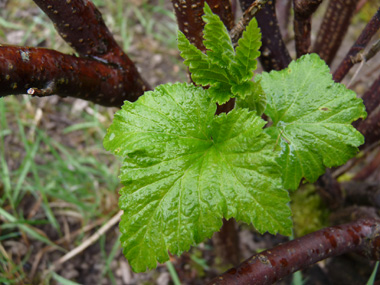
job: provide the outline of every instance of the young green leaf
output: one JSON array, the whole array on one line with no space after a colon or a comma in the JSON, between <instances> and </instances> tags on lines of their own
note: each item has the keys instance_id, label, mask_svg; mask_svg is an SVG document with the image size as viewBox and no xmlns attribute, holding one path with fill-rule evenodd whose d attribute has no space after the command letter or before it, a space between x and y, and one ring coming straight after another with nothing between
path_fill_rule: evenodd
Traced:
<instances>
[{"instance_id":1,"label":"young green leaf","mask_svg":"<svg viewBox=\"0 0 380 285\"><path fill-rule=\"evenodd\" d=\"M239 41L236 50L235 62L233 63L231 67L234 73L238 75L240 81L243 82L247 80L251 80L253 76L253 72L257 67L257 59L260 55L261 39L261 35L260 30L258 27L258 23L254 17L250 22Z\"/></svg>"},{"instance_id":2,"label":"young green leaf","mask_svg":"<svg viewBox=\"0 0 380 285\"><path fill-rule=\"evenodd\" d=\"M241 97L236 98L236 104L235 102L236 107L241 108L247 108L251 111L256 111L257 114L261 116L264 111L266 107L266 97L261 85L260 81L256 81L258 82L255 82L249 94L243 98Z\"/></svg>"},{"instance_id":3,"label":"young green leaf","mask_svg":"<svg viewBox=\"0 0 380 285\"><path fill-rule=\"evenodd\" d=\"M204 33L204 39L203 43L207 50L207 56L211 59L213 63L217 64L223 68L228 68L235 56L235 52L228 32L226 28L223 23L217 15L213 14L210 8L207 3L205 3L204 10L204 16L202 17L205 22Z\"/></svg>"},{"instance_id":4,"label":"young green leaf","mask_svg":"<svg viewBox=\"0 0 380 285\"><path fill-rule=\"evenodd\" d=\"M267 96L267 105L265 113L273 120L273 126L267 129L267 133L271 135L276 140L280 138L279 143L283 149L278 160L283 169L284 187L288 189L297 189L301 179L305 178L312 183L325 171L325 167L331 167L343 164L355 155L358 150L357 147L364 143L364 137L350 124L355 120L366 117L365 108L361 99L356 98L356 94L341 84L334 83L328 67L316 54L309 54L290 64L288 68L281 71L274 71L262 74L261 79L261 85Z\"/></svg>"},{"instance_id":5,"label":"young green leaf","mask_svg":"<svg viewBox=\"0 0 380 285\"><path fill-rule=\"evenodd\" d=\"M204 44L207 50L205 54L190 43L180 31L178 37L178 47L181 52L181 56L185 59L184 63L188 66L191 73L193 81L197 84L204 86L210 85L210 93L213 99L220 104L224 103L232 97L244 97L254 92L254 84L250 82L253 76L253 72L257 66L257 62L256 58L260 55L259 49L261 45L261 35L255 19L250 22L243 34L235 53L232 43L227 30L218 16L213 14L209 6L205 3L203 20L205 21L204 36Z\"/></svg>"},{"instance_id":6,"label":"young green leaf","mask_svg":"<svg viewBox=\"0 0 380 285\"><path fill-rule=\"evenodd\" d=\"M210 236L221 227L223 217L228 219L234 217L238 220L253 224L260 232L290 234L291 227L288 193L282 188L278 165L274 160L274 141L261 130L266 123L253 112L243 109L236 109L227 114L214 117L216 106L207 94L207 90L187 84L168 84L157 87L153 92L147 92L134 103L127 102L116 115L104 141L105 148L125 158L123 163L120 178L125 187L121 190L119 204L124 213L120 226L122 235L121 239L125 254L135 272L144 271L148 268L155 268L157 261L163 262L169 259L168 252L179 254Z\"/></svg>"},{"instance_id":7,"label":"young green leaf","mask_svg":"<svg viewBox=\"0 0 380 285\"><path fill-rule=\"evenodd\" d=\"M180 31L178 31L178 48L181 52L181 56L185 59L184 64L188 66L191 73L191 76L194 82L203 86L211 85L226 84L229 86L229 82L227 70L222 68L210 60L207 55L203 53L188 41L185 35ZM228 87L225 90L229 91Z\"/></svg>"}]
</instances>

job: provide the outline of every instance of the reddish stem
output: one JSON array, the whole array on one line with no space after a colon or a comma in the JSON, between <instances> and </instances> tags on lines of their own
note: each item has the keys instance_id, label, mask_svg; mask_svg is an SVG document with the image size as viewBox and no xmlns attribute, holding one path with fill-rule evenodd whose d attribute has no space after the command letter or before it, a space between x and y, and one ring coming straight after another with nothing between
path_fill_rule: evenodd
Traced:
<instances>
[{"instance_id":1,"label":"reddish stem","mask_svg":"<svg viewBox=\"0 0 380 285\"><path fill-rule=\"evenodd\" d=\"M205 51L205 48L203 44L203 28L205 23L202 19L204 4L204 0L195 0L197 1L189 0L182 1L176 0L172 0L172 2L177 19L178 24L180 31L184 33L188 40L193 44L199 49ZM233 19L232 9L230 1L226 0L207 0L206 2L208 3L212 11L219 16L229 31L231 28L232 30L234 17Z\"/></svg>"},{"instance_id":2,"label":"reddish stem","mask_svg":"<svg viewBox=\"0 0 380 285\"><path fill-rule=\"evenodd\" d=\"M316 10L319 6L323 0L293 0L295 17L294 18L294 23L295 39L297 58L301 56L310 52L311 38L311 16Z\"/></svg>"},{"instance_id":3,"label":"reddish stem","mask_svg":"<svg viewBox=\"0 0 380 285\"><path fill-rule=\"evenodd\" d=\"M359 37L350 49L338 67L333 74L333 78L336 82L340 82L346 75L352 67L354 63L352 59L365 48L371 39L376 33L380 27L380 7L362 32Z\"/></svg>"},{"instance_id":4,"label":"reddish stem","mask_svg":"<svg viewBox=\"0 0 380 285\"><path fill-rule=\"evenodd\" d=\"M209 284L271 284L296 271L304 269L317 262L326 258L343 254L349 252L359 252L371 259L380 260L380 221L373 219L364 219L352 223L326 228L280 245L255 255L243 262L236 268L232 268L220 276L213 279Z\"/></svg>"},{"instance_id":5,"label":"reddish stem","mask_svg":"<svg viewBox=\"0 0 380 285\"><path fill-rule=\"evenodd\" d=\"M316 42L313 50L320 55L321 58L325 60L328 65L330 65L336 54L348 29L351 19L355 11L358 0L330 0L329 5L326 11L324 18L317 36Z\"/></svg>"},{"instance_id":6,"label":"reddish stem","mask_svg":"<svg viewBox=\"0 0 380 285\"><path fill-rule=\"evenodd\" d=\"M0 46L0 97L12 94L28 94L40 96L46 96L55 94L61 96L69 96L79 98L97 103L106 106L115 106L119 107L123 104L124 100L135 101L142 93L146 88L143 81L139 78L133 77L131 73L119 68L87 58L80 58L70 55L63 54L59 52L52 50L40 48L32 48L12 46Z\"/></svg>"},{"instance_id":7,"label":"reddish stem","mask_svg":"<svg viewBox=\"0 0 380 285\"><path fill-rule=\"evenodd\" d=\"M91 57L100 58L111 63L122 65L129 64L133 64L130 60L124 53L105 24L100 12L91 1L79 0L74 1L70 0L55 1L53 0L33 0L52 21L61 37L82 57Z\"/></svg>"}]
</instances>

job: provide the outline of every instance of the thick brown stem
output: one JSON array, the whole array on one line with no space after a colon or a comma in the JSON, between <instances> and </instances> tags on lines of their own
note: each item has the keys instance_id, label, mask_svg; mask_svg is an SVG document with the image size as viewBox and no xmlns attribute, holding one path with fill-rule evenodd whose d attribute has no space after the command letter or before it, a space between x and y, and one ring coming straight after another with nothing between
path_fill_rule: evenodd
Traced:
<instances>
[{"instance_id":1,"label":"thick brown stem","mask_svg":"<svg viewBox=\"0 0 380 285\"><path fill-rule=\"evenodd\" d=\"M366 26L359 37L350 49L343 60L333 74L333 78L336 82L340 82L344 78L351 68L355 63L353 60L360 52L364 50L371 39L376 33L380 27L380 7Z\"/></svg>"},{"instance_id":2,"label":"thick brown stem","mask_svg":"<svg viewBox=\"0 0 380 285\"><path fill-rule=\"evenodd\" d=\"M143 81L137 76L133 77L131 73L111 65L87 58L79 58L75 56L63 54L59 52L47 49L39 48L31 48L11 46L0 46L0 97L12 94L27 94L39 96L46 96L54 94L65 97L67 96L79 98L97 103L106 106L114 106L119 107L123 104L124 100L135 101L142 93L146 88Z\"/></svg>"},{"instance_id":3,"label":"thick brown stem","mask_svg":"<svg viewBox=\"0 0 380 285\"><path fill-rule=\"evenodd\" d=\"M204 0L195 0L197 1L187 0L183 1L177 0L172 0L172 2L177 19L179 30L184 33L188 40L193 44L199 49L204 51L205 49L203 42L203 32L204 22L202 19L204 4ZM231 5L230 1L226 0L219 1L215 0L206 0L213 12L220 16L221 19L229 31L233 26L233 17Z\"/></svg>"},{"instance_id":4,"label":"thick brown stem","mask_svg":"<svg viewBox=\"0 0 380 285\"><path fill-rule=\"evenodd\" d=\"M330 0L329 4L319 31L317 37L315 45L313 51L319 54L321 58L325 60L328 65L330 65L336 54L340 46L347 31L352 17L355 11L358 0Z\"/></svg>"},{"instance_id":5,"label":"thick brown stem","mask_svg":"<svg viewBox=\"0 0 380 285\"><path fill-rule=\"evenodd\" d=\"M223 225L219 232L215 233L212 239L215 250L215 254L220 258L222 265L227 266L236 266L240 261L239 236L238 237L237 222L233 219L228 220L223 220Z\"/></svg>"},{"instance_id":6,"label":"thick brown stem","mask_svg":"<svg viewBox=\"0 0 380 285\"><path fill-rule=\"evenodd\" d=\"M283 41L279 27L275 11L275 1L272 0L267 2L265 6L258 12L256 18L260 27L262 35L262 41L260 61L265 71L276 70L280 70L287 67L291 60L289 53ZM243 11L249 8L253 1L251 0L242 0L240 1Z\"/></svg>"},{"instance_id":7,"label":"thick brown stem","mask_svg":"<svg viewBox=\"0 0 380 285\"><path fill-rule=\"evenodd\" d=\"M313 264L328 257L337 256L349 252L359 252L371 259L380 260L380 221L373 219L365 219L351 223L333 227L326 228L278 246L255 255L243 262L236 268L231 269L222 275L212 280L209 284L271 284L296 271L304 269Z\"/></svg>"},{"instance_id":8,"label":"thick brown stem","mask_svg":"<svg viewBox=\"0 0 380 285\"><path fill-rule=\"evenodd\" d=\"M293 0L294 12L295 13L294 20L295 42L296 46L296 50L297 58L301 56L310 52L311 40L311 16L316 10L319 6L323 0Z\"/></svg>"},{"instance_id":9,"label":"thick brown stem","mask_svg":"<svg viewBox=\"0 0 380 285\"><path fill-rule=\"evenodd\" d=\"M91 1L79 0L75 1L69 0L65 1L43 0L33 0L52 21L61 37L82 57L90 57L99 58L114 64L124 65L126 63L132 63L116 42L113 36L106 26L100 12Z\"/></svg>"},{"instance_id":10,"label":"thick brown stem","mask_svg":"<svg viewBox=\"0 0 380 285\"><path fill-rule=\"evenodd\" d=\"M91 1L83 0L72 1L72 0L61 1L47 0L33 0L46 14L52 21L62 38L71 46L76 50L81 57L90 57L97 60L117 66L123 69L129 78L143 83L145 87L141 86L141 93L150 88L148 84L142 79L134 64L117 43L112 34L106 26L100 12Z\"/></svg>"}]
</instances>

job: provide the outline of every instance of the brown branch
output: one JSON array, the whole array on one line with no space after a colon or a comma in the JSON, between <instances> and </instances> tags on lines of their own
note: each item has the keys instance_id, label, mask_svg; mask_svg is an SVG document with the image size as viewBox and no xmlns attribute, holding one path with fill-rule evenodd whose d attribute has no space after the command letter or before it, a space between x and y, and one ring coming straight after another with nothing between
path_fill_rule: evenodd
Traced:
<instances>
[{"instance_id":1,"label":"brown branch","mask_svg":"<svg viewBox=\"0 0 380 285\"><path fill-rule=\"evenodd\" d=\"M365 93L362 97L368 115L367 119L363 121L362 119L356 121L352 124L364 135L365 139L365 144L360 148L363 148L370 145L374 142L380 140L380 110L374 114L374 112L380 104L380 76L374 82L370 88Z\"/></svg>"},{"instance_id":2,"label":"brown branch","mask_svg":"<svg viewBox=\"0 0 380 285\"><path fill-rule=\"evenodd\" d=\"M255 255L245 261L236 268L230 269L225 273L209 282L209 284L271 284L292 273L299 270L304 269L313 264L328 257L337 256L349 252L359 252L369 258L376 260L380 260L380 221L373 219L365 219L351 223L328 228L315 232L265 251Z\"/></svg>"},{"instance_id":3,"label":"brown branch","mask_svg":"<svg viewBox=\"0 0 380 285\"><path fill-rule=\"evenodd\" d=\"M10 46L0 46L0 66L1 76L0 82L1 88L0 93L2 97L12 94L28 94L38 96L48 96L54 94L61 96L69 96L91 101L106 106L121 106L125 100L134 101L150 87L141 77L134 64L119 46L104 23L101 14L91 2L83 0L71 1L35 0L34 2L46 13L53 22L62 38L72 46L82 58L63 54L52 50L32 48L25 48Z\"/></svg>"},{"instance_id":4,"label":"brown branch","mask_svg":"<svg viewBox=\"0 0 380 285\"><path fill-rule=\"evenodd\" d=\"M330 65L336 54L348 29L352 17L355 11L358 0L330 0L329 5L326 11L324 18L317 36L316 42L313 51L319 54L321 58L325 60L328 65Z\"/></svg>"},{"instance_id":5,"label":"brown branch","mask_svg":"<svg viewBox=\"0 0 380 285\"><path fill-rule=\"evenodd\" d=\"M212 11L219 16L226 27L229 32L234 26L234 15L232 11L231 1L229 0L206 0Z\"/></svg>"},{"instance_id":6,"label":"brown branch","mask_svg":"<svg viewBox=\"0 0 380 285\"><path fill-rule=\"evenodd\" d=\"M245 1L243 5L241 0L241 3L242 7L249 7L245 9L242 17L230 32L230 36L233 43L236 45L238 41L241 37L246 27L249 23L263 7L264 5L268 0L257 0L250 4L246 2Z\"/></svg>"},{"instance_id":7,"label":"brown branch","mask_svg":"<svg viewBox=\"0 0 380 285\"><path fill-rule=\"evenodd\" d=\"M355 63L353 59L362 51L364 50L371 39L376 33L380 27L380 7L362 32L359 37L350 49L338 67L333 74L333 78L336 82L340 82L344 78L351 68Z\"/></svg>"},{"instance_id":8,"label":"brown branch","mask_svg":"<svg viewBox=\"0 0 380 285\"><path fill-rule=\"evenodd\" d=\"M357 130L362 133L365 138L365 144L361 147L363 148L372 144L373 143L378 142L380 139L380 110L378 110L378 112L373 113L365 120L359 123L358 127L357 125Z\"/></svg>"},{"instance_id":9,"label":"brown branch","mask_svg":"<svg viewBox=\"0 0 380 285\"><path fill-rule=\"evenodd\" d=\"M241 260L240 258L239 239L238 226L235 220L231 219L227 220L223 219L223 225L220 230L213 235L212 239L214 251L215 255L217 256L219 260L221 265L226 266L234 266L238 265Z\"/></svg>"},{"instance_id":10,"label":"brown branch","mask_svg":"<svg viewBox=\"0 0 380 285\"><path fill-rule=\"evenodd\" d=\"M63 54L59 52L52 50L40 48L33 48L10 46L0 46L0 98L12 94L27 94L39 96L46 96L54 94L65 97L67 96L79 98L97 103L106 106L115 106L119 107L123 104L124 100L135 101L143 92L146 88L143 81L139 79L138 74L133 75L131 71L127 72L123 69L119 68L88 58L79 58L75 56Z\"/></svg>"},{"instance_id":11,"label":"brown branch","mask_svg":"<svg viewBox=\"0 0 380 285\"><path fill-rule=\"evenodd\" d=\"M180 31L184 33L188 40L193 44L199 49L205 51L205 48L203 44L203 28L205 23L202 19L204 3L204 0L195 0L197 1L189 0L182 1L178 0L172 0L173 7L175 12L179 28ZM206 2L208 3L212 11L219 16L229 31L233 26L233 17L231 5L230 1L226 0L219 1L217 0L207 0Z\"/></svg>"},{"instance_id":12,"label":"brown branch","mask_svg":"<svg viewBox=\"0 0 380 285\"><path fill-rule=\"evenodd\" d=\"M374 82L371 86L364 94L362 97L363 102L366 108L366 113L367 111L368 116L372 114L375 109L380 105L380 75Z\"/></svg>"},{"instance_id":13,"label":"brown branch","mask_svg":"<svg viewBox=\"0 0 380 285\"><path fill-rule=\"evenodd\" d=\"M311 17L323 0L293 0L294 12L295 13L294 20L294 26L295 38L296 50L297 58L302 57L301 56L310 52L311 38Z\"/></svg>"},{"instance_id":14,"label":"brown branch","mask_svg":"<svg viewBox=\"0 0 380 285\"><path fill-rule=\"evenodd\" d=\"M63 1L45 0L33 0L40 8L52 21L61 37L82 57L93 57L122 66L129 65L133 65L132 61L125 54L115 40L112 34L106 26L100 12L91 1L81 0L67 0Z\"/></svg>"},{"instance_id":15,"label":"brown branch","mask_svg":"<svg viewBox=\"0 0 380 285\"><path fill-rule=\"evenodd\" d=\"M256 18L260 27L262 35L262 41L260 61L265 71L276 70L280 70L287 67L291 60L289 53L283 41L279 27L275 11L275 2L276 1L272 0L267 2L262 9L257 13ZM240 0L241 6L244 11L249 8L253 1L251 0Z\"/></svg>"}]
</instances>

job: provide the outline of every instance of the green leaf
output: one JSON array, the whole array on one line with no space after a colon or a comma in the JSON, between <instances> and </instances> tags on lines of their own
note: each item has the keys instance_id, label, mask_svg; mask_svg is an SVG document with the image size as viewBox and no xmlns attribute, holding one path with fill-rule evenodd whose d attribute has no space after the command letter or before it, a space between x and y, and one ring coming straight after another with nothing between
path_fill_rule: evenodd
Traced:
<instances>
[{"instance_id":1,"label":"green leaf","mask_svg":"<svg viewBox=\"0 0 380 285\"><path fill-rule=\"evenodd\" d=\"M135 272L144 271L148 268L155 268L158 261L162 263L169 259L168 251L177 255L209 237L222 226L222 217L227 219L234 217L238 220L253 224L260 232L291 234L291 225L288 193L282 187L278 165L275 161L273 151L275 142L261 130L266 122L252 112L245 109L237 109L215 117L216 106L208 95L208 90L185 84L166 84L158 87L152 92L147 92L134 103L127 102L116 115L104 141L105 148L125 158L122 166L120 178L125 187L120 192L119 206L125 211L120 224L121 240L125 254Z\"/></svg>"},{"instance_id":2,"label":"green leaf","mask_svg":"<svg viewBox=\"0 0 380 285\"><path fill-rule=\"evenodd\" d=\"M266 97L261 85L260 81L256 82L253 82L249 81L250 85L251 85L249 90L245 91L241 91L243 92L247 92L245 96L239 97L236 99L236 107L241 108L247 108L251 111L256 111L257 114L261 116L265 109L266 105ZM234 91L237 92L239 91Z\"/></svg>"},{"instance_id":3,"label":"green leaf","mask_svg":"<svg viewBox=\"0 0 380 285\"><path fill-rule=\"evenodd\" d=\"M203 53L193 45L189 42L185 35L180 31L178 31L178 48L181 52L181 57L185 59L184 64L188 66L191 73L191 76L194 82L203 86L221 84L219 83L229 84L229 82L227 70L222 68L216 64L211 61L207 55Z\"/></svg>"},{"instance_id":4,"label":"green leaf","mask_svg":"<svg viewBox=\"0 0 380 285\"><path fill-rule=\"evenodd\" d=\"M239 39L238 44L236 51L235 63L231 67L234 73L239 75L240 82L241 81L251 80L253 76L253 72L257 67L257 59L260 55L261 39L261 35L260 30L258 27L258 23L254 17L250 22L246 29L243 33L242 37Z\"/></svg>"},{"instance_id":5,"label":"green leaf","mask_svg":"<svg viewBox=\"0 0 380 285\"><path fill-rule=\"evenodd\" d=\"M223 23L217 15L213 14L210 8L205 2L203 19L205 23L204 32L204 41L203 43L207 50L207 56L215 63L224 68L228 68L231 64L235 56L235 52L228 32L226 28Z\"/></svg>"},{"instance_id":6,"label":"green leaf","mask_svg":"<svg viewBox=\"0 0 380 285\"><path fill-rule=\"evenodd\" d=\"M209 6L205 3L203 20L205 21L204 36L204 44L207 50L205 54L190 43L180 31L178 35L178 47L181 52L181 56L185 59L184 63L189 67L193 81L197 84L204 86L210 86L209 91L213 99L220 104L227 102L232 97L243 97L251 93L252 84L249 83L257 66L257 62L256 58L260 55L259 49L261 45L260 39L261 35L255 19L250 22L239 43L235 53L229 34L223 23L217 15L213 14Z\"/></svg>"},{"instance_id":7,"label":"green leaf","mask_svg":"<svg viewBox=\"0 0 380 285\"><path fill-rule=\"evenodd\" d=\"M358 151L357 147L364 143L364 137L350 124L355 120L366 117L365 108L361 99L356 98L356 94L342 85L333 81L327 65L315 53L304 56L281 71L274 71L262 74L261 79L261 85L267 96L267 105L265 113L273 120L273 126L266 131L282 146L282 152L278 160L283 169L284 187L288 189L297 189L302 178L306 178L309 182L313 182L325 171L325 167L332 167L341 165L354 156Z\"/></svg>"}]
</instances>

